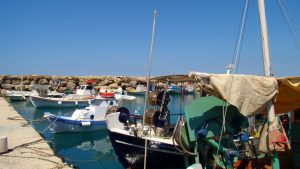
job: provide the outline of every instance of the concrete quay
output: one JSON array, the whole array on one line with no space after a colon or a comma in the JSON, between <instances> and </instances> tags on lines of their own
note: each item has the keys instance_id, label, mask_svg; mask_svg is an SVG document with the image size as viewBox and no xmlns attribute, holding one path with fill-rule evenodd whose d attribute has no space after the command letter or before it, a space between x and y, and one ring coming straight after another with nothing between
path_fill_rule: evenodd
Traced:
<instances>
[{"instance_id":1,"label":"concrete quay","mask_svg":"<svg viewBox=\"0 0 300 169\"><path fill-rule=\"evenodd\" d=\"M72 168L64 163L59 157L55 156L54 152L46 142L31 126L27 124L27 121L20 116L7 102L4 98L0 97L0 137L6 136L8 139L8 146L9 152L0 154L0 169L57 169L67 169Z\"/></svg>"}]
</instances>

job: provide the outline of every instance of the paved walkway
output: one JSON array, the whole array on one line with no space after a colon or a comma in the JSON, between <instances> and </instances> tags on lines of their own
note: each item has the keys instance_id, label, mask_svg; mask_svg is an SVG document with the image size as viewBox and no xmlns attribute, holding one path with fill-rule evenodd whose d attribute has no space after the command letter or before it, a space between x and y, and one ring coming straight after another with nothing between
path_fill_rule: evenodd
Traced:
<instances>
[{"instance_id":1,"label":"paved walkway","mask_svg":"<svg viewBox=\"0 0 300 169\"><path fill-rule=\"evenodd\" d=\"M8 137L8 147L10 150L8 153L0 154L0 169L69 169L70 167L63 163L61 159L55 156L52 150L42 137L29 125L27 123L7 102L4 98L0 97L0 137L4 136ZM11 117L15 120L10 120Z\"/></svg>"}]
</instances>

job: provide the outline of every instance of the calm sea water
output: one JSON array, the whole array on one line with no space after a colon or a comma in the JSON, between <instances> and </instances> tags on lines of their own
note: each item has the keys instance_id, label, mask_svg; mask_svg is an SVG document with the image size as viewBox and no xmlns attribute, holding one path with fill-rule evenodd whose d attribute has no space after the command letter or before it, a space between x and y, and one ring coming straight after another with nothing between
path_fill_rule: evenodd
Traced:
<instances>
[{"instance_id":1,"label":"calm sea water","mask_svg":"<svg viewBox=\"0 0 300 169\"><path fill-rule=\"evenodd\" d=\"M34 128L43 135L48 142L50 146L54 149L55 153L62 157L68 164L71 164L81 169L121 169L123 168L117 159L106 131L87 132L75 133L70 133L52 134L47 127L51 124L48 121L43 119L44 112L50 112L59 115L67 115L71 116L75 109L71 108L64 108L60 109L56 108L34 108L28 100L27 102L12 102L10 103L20 115L27 119ZM183 97L176 95L171 96L171 101L168 106L172 114L176 114L183 113L184 106L185 106L199 96L196 94L194 95L186 95ZM132 112L136 111L142 114L144 107L144 96L137 96L137 99L133 101L120 101L118 105L127 107ZM174 124L179 116L175 115L171 117L171 122Z\"/></svg>"}]
</instances>

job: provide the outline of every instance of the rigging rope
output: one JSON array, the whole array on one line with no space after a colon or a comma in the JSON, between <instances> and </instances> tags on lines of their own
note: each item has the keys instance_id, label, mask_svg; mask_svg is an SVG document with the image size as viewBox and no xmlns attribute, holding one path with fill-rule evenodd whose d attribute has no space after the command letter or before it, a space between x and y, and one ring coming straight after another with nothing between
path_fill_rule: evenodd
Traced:
<instances>
[{"instance_id":1,"label":"rigging rope","mask_svg":"<svg viewBox=\"0 0 300 169\"><path fill-rule=\"evenodd\" d=\"M287 11L290 17L291 17L295 24L297 29L300 31L300 25L294 14L293 14L291 10L288 6L286 1L284 0L282 0Z\"/></svg>"},{"instance_id":2,"label":"rigging rope","mask_svg":"<svg viewBox=\"0 0 300 169\"><path fill-rule=\"evenodd\" d=\"M240 29L239 35L237 40L236 43L234 53L232 59L232 64L236 67L232 68L234 69L233 74L237 72L238 70L240 55L241 50L242 46L242 41L244 36L245 24L246 21L248 8L249 0L246 0L245 5L243 10L243 14L241 18L241 24L239 29Z\"/></svg>"},{"instance_id":3,"label":"rigging rope","mask_svg":"<svg viewBox=\"0 0 300 169\"><path fill-rule=\"evenodd\" d=\"M297 37L296 32L293 28L293 23L292 22L290 18L291 18L291 15L294 19L294 23L295 23L294 25L296 25L296 22L297 23L295 18L292 14L290 9L288 8L287 3L283 0L277 0L278 3L280 8L281 13L288 28L288 29L290 32L294 41L295 41L296 45L300 51L300 41Z\"/></svg>"},{"instance_id":4,"label":"rigging rope","mask_svg":"<svg viewBox=\"0 0 300 169\"><path fill-rule=\"evenodd\" d=\"M54 124L58 119L57 117L53 122L49 125L41 132L38 133L44 134L44 132Z\"/></svg>"},{"instance_id":5,"label":"rigging rope","mask_svg":"<svg viewBox=\"0 0 300 169\"><path fill-rule=\"evenodd\" d=\"M231 63L235 65L234 69L233 74L231 77L230 87L228 99L226 101L223 106L223 119L222 126L219 138L218 146L216 154L216 156L218 155L221 142L223 133L226 129L225 128L225 124L228 107L228 101L230 100L232 89L233 82L235 73L236 73L236 70L238 70L240 54L241 49L242 45L241 44L244 34L245 27L245 23L247 16L249 1L250 0L245 0L245 3L242 16L241 18L241 22L239 34L238 39L236 43L236 47L235 48L233 58ZM213 168L216 168L216 164L215 164Z\"/></svg>"}]
</instances>

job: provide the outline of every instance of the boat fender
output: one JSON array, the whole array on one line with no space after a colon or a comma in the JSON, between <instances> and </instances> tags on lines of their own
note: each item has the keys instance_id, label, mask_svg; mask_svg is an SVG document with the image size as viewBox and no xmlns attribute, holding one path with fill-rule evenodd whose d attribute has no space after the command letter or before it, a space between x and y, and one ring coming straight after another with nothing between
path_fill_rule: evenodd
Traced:
<instances>
[{"instance_id":1,"label":"boat fender","mask_svg":"<svg viewBox=\"0 0 300 169\"><path fill-rule=\"evenodd\" d=\"M84 127L85 126L91 126L91 122L89 121L84 121L80 124Z\"/></svg>"},{"instance_id":2,"label":"boat fender","mask_svg":"<svg viewBox=\"0 0 300 169\"><path fill-rule=\"evenodd\" d=\"M91 99L88 100L89 105L91 105Z\"/></svg>"},{"instance_id":3,"label":"boat fender","mask_svg":"<svg viewBox=\"0 0 300 169\"><path fill-rule=\"evenodd\" d=\"M78 105L78 101L75 101L75 105Z\"/></svg>"},{"instance_id":4,"label":"boat fender","mask_svg":"<svg viewBox=\"0 0 300 169\"><path fill-rule=\"evenodd\" d=\"M61 105L62 103L62 101L58 101L58 104Z\"/></svg>"}]
</instances>

